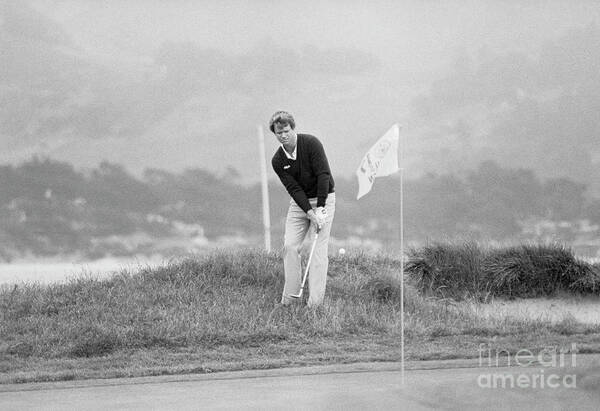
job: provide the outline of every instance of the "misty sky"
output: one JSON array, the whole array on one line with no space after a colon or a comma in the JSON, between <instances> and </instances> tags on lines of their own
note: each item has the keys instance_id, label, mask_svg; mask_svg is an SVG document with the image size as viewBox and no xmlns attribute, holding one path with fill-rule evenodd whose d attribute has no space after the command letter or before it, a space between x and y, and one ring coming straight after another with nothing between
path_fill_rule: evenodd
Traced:
<instances>
[{"instance_id":1,"label":"misty sky","mask_svg":"<svg viewBox=\"0 0 600 411\"><path fill-rule=\"evenodd\" d=\"M323 140L334 172L350 176L367 148L396 121L404 126L406 173L459 171L490 158L504 165L535 168L543 177L564 175L588 182L598 180L600 116L600 4L593 1L316 1L55 1L0 1L0 161L20 161L38 152L82 166L93 166L103 159L122 163L136 173L148 167L178 170L190 166L222 171L227 165L244 171L244 180L257 179L256 125L265 124L273 111L286 108L296 115L299 131L314 133ZM267 133L268 157L277 145Z\"/></svg>"}]
</instances>

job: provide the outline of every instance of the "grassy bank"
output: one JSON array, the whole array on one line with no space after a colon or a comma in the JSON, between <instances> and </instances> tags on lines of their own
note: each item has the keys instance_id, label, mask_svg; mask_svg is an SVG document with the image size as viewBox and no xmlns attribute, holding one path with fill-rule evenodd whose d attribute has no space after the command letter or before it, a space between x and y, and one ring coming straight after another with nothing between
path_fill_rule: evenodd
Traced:
<instances>
[{"instance_id":1,"label":"grassy bank","mask_svg":"<svg viewBox=\"0 0 600 411\"><path fill-rule=\"evenodd\" d=\"M326 302L323 307L312 311L301 305L290 309L275 308L283 285L281 256L256 251L234 252L220 251L207 256L182 260L154 269L143 269L134 273L123 272L107 280L81 277L67 283L44 286L29 284L0 288L0 382L5 382L181 373L358 361L394 361L400 359L400 306L399 261L386 256L358 254L331 258ZM555 323L539 320L481 316L468 305L460 305L451 300L429 297L416 290L423 287L423 279L406 277L405 309L406 359L476 357L478 344L484 343L515 351L522 348L540 349L551 344L565 346L577 341L582 350L598 351L600 327L580 324L571 318Z\"/></svg>"}]
</instances>

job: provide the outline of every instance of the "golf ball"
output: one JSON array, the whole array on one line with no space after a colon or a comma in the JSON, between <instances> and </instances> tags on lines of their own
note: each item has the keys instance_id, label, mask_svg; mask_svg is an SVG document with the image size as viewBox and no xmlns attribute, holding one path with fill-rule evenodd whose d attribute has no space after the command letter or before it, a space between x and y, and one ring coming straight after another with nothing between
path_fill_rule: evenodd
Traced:
<instances>
[{"instance_id":1,"label":"golf ball","mask_svg":"<svg viewBox=\"0 0 600 411\"><path fill-rule=\"evenodd\" d=\"M344 248L340 248L339 250L339 254L342 255L343 255L347 252L346 251Z\"/></svg>"}]
</instances>

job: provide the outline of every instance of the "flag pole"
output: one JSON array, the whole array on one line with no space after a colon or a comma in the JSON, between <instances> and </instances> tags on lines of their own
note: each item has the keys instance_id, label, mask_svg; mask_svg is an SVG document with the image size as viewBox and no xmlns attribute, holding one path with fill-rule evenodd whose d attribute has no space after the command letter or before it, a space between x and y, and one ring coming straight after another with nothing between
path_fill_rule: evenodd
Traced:
<instances>
[{"instance_id":1,"label":"flag pole","mask_svg":"<svg viewBox=\"0 0 600 411\"><path fill-rule=\"evenodd\" d=\"M401 312L401 380L402 386L404 386L405 380L405 360L404 353L405 355L404 338L404 238L403 215L403 177L404 171L403 164L404 166L403 157L403 146L402 135L399 136L400 142L400 219L400 258L401 262L400 269L400 288L401 294L400 298Z\"/></svg>"},{"instance_id":2,"label":"flag pole","mask_svg":"<svg viewBox=\"0 0 600 411\"><path fill-rule=\"evenodd\" d=\"M401 139L399 130L400 128L397 122L372 146L363 158L359 167L356 172L359 187L357 197L357 201L371 190L375 177L380 177L387 176L400 171L400 246L401 250L400 287L400 301L401 311L400 315L401 329L401 371L402 385L404 385L404 371L405 367L404 362L404 245L403 222L403 167L399 167L399 163L403 166L403 143ZM391 146L395 150L390 150Z\"/></svg>"},{"instance_id":3,"label":"flag pole","mask_svg":"<svg viewBox=\"0 0 600 411\"><path fill-rule=\"evenodd\" d=\"M259 155L260 162L261 180L262 201L263 211L263 218L264 236L265 248L267 252L271 251L270 219L268 186L266 166L265 148L263 126L258 125Z\"/></svg>"}]
</instances>

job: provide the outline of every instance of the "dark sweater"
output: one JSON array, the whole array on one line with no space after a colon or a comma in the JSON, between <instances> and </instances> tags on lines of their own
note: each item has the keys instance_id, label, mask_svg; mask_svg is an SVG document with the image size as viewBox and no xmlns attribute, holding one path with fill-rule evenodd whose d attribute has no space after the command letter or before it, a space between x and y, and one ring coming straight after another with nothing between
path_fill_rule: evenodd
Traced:
<instances>
[{"instance_id":1,"label":"dark sweater","mask_svg":"<svg viewBox=\"0 0 600 411\"><path fill-rule=\"evenodd\" d=\"M324 207L328 194L334 192L334 182L322 144L316 137L306 134L297 134L296 160L288 159L281 146L275 153L272 159L272 165L274 170L290 195L301 208L306 212L311 209L309 198L317 197L317 207Z\"/></svg>"}]
</instances>

